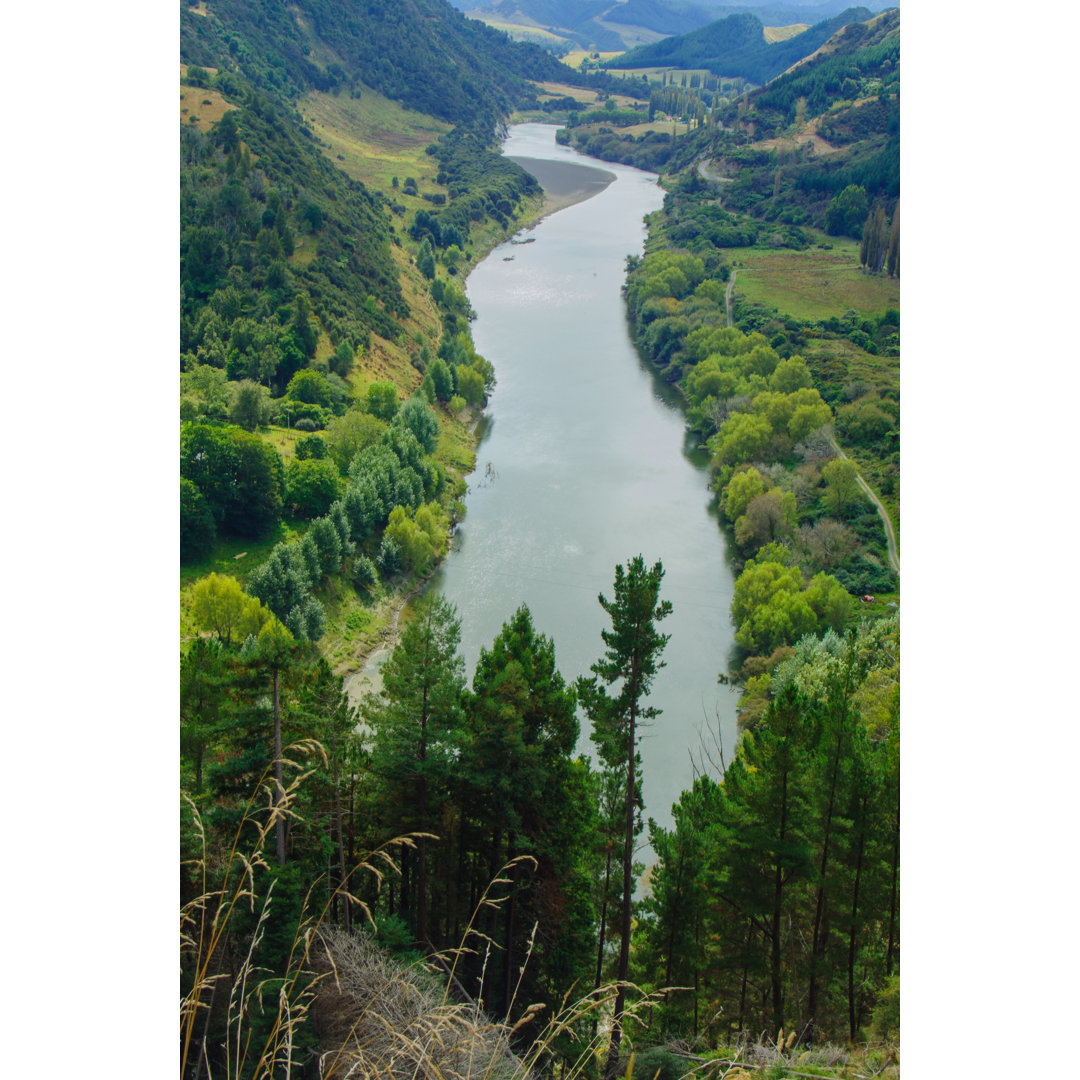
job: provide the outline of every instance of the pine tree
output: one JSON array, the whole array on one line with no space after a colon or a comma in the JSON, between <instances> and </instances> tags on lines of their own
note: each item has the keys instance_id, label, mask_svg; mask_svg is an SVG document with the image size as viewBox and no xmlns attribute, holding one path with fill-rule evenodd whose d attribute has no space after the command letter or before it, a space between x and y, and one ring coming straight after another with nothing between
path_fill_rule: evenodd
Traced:
<instances>
[{"instance_id":1,"label":"pine tree","mask_svg":"<svg viewBox=\"0 0 1080 1080\"><path fill-rule=\"evenodd\" d=\"M671 603L658 598L664 571L660 561L647 570L641 555L629 561L627 568L616 565L613 600L599 596L599 603L612 621L612 629L600 632L607 651L591 668L593 678L579 680L579 694L593 725L593 738L603 759L611 765L621 761L625 764L626 788L624 814L620 949L616 978L620 983L614 1007L611 1039L605 1072L613 1077L618 1059L629 964L633 884L633 847L639 795L637 777L639 725L658 716L660 710L644 704L657 670L664 665L660 656L670 637L657 631L656 624L672 612ZM610 696L605 688L619 681L618 695Z\"/></svg>"},{"instance_id":2,"label":"pine tree","mask_svg":"<svg viewBox=\"0 0 1080 1080\"><path fill-rule=\"evenodd\" d=\"M388 836L408 832L436 833L440 811L446 799L464 692L463 662L457 652L461 627L453 606L441 597L429 594L417 600L413 617L382 669L383 687L378 698L368 699L361 712L373 732L371 767L380 785L379 803ZM424 943L429 935L428 913L429 897L427 836L416 840L415 859L409 858L410 872L415 862L415 873L402 882L402 905L413 916L417 941Z\"/></svg>"}]
</instances>

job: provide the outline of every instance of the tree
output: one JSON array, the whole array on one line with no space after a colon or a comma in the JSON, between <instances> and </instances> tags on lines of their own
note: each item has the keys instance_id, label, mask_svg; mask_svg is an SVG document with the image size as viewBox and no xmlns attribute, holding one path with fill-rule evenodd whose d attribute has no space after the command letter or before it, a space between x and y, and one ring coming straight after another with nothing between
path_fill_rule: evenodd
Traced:
<instances>
[{"instance_id":1,"label":"tree","mask_svg":"<svg viewBox=\"0 0 1080 1080\"><path fill-rule=\"evenodd\" d=\"M255 436L233 427L215 427L199 424L189 424L181 431L181 476L196 484L208 504L220 531L233 535L258 538L270 532L280 520L284 468L281 457L274 447Z\"/></svg>"},{"instance_id":2,"label":"tree","mask_svg":"<svg viewBox=\"0 0 1080 1080\"><path fill-rule=\"evenodd\" d=\"M341 493L342 480L333 461L321 459L294 460L286 465L286 502L293 514L310 519L324 515Z\"/></svg>"},{"instance_id":3,"label":"tree","mask_svg":"<svg viewBox=\"0 0 1080 1080\"><path fill-rule=\"evenodd\" d=\"M734 465L754 460L763 454L770 441L773 431L771 424L765 416L748 413L735 413L725 420L718 433L710 439L708 445L720 463Z\"/></svg>"},{"instance_id":4,"label":"tree","mask_svg":"<svg viewBox=\"0 0 1080 1080\"><path fill-rule=\"evenodd\" d=\"M251 379L245 379L235 384L229 414L229 420L251 433L268 422L271 409L268 390Z\"/></svg>"},{"instance_id":5,"label":"tree","mask_svg":"<svg viewBox=\"0 0 1080 1080\"><path fill-rule=\"evenodd\" d=\"M436 274L436 269L434 255L429 237L425 236L421 244L417 257L417 266L424 277L430 280L435 278Z\"/></svg>"},{"instance_id":6,"label":"tree","mask_svg":"<svg viewBox=\"0 0 1080 1080\"><path fill-rule=\"evenodd\" d=\"M429 372L432 378L437 399L441 402L448 402L454 392L454 385L453 376L446 362L440 357L436 357L432 364Z\"/></svg>"},{"instance_id":7,"label":"tree","mask_svg":"<svg viewBox=\"0 0 1080 1080\"><path fill-rule=\"evenodd\" d=\"M362 707L362 715L372 731L371 766L384 792L385 824L392 836L404 831L436 833L453 763L453 736L461 722L461 704L465 687L462 660L458 654L461 627L453 606L437 594L425 594L415 604L414 615L382 670L383 687L378 697L368 697ZM428 939L428 840L423 835L416 840L415 873L410 882L411 896L403 898L414 919L416 939L423 943Z\"/></svg>"},{"instance_id":8,"label":"tree","mask_svg":"<svg viewBox=\"0 0 1080 1080\"><path fill-rule=\"evenodd\" d=\"M329 453L327 444L323 436L316 434L309 434L298 439L294 447L295 456L299 460L315 459L320 460L327 458Z\"/></svg>"},{"instance_id":9,"label":"tree","mask_svg":"<svg viewBox=\"0 0 1080 1080\"><path fill-rule=\"evenodd\" d=\"M333 395L331 389L325 377L319 372L309 368L298 371L290 380L286 390L286 396L296 401L318 405L324 408L328 408L332 405Z\"/></svg>"},{"instance_id":10,"label":"tree","mask_svg":"<svg viewBox=\"0 0 1080 1080\"><path fill-rule=\"evenodd\" d=\"M191 611L192 617L200 629L213 632L226 646L230 645L234 635L241 641L249 635L257 635L272 615L258 600L246 594L236 580L229 576L212 573L196 582L192 590Z\"/></svg>"},{"instance_id":11,"label":"tree","mask_svg":"<svg viewBox=\"0 0 1080 1080\"><path fill-rule=\"evenodd\" d=\"M854 502L858 495L857 471L855 465L847 458L835 458L823 467L822 474L827 486L824 500L831 510L841 515Z\"/></svg>"},{"instance_id":12,"label":"tree","mask_svg":"<svg viewBox=\"0 0 1080 1080\"><path fill-rule=\"evenodd\" d=\"M377 443L385 429L385 424L375 416L354 406L342 415L333 419L322 434L330 456L342 474L346 474L353 460L360 451Z\"/></svg>"},{"instance_id":13,"label":"tree","mask_svg":"<svg viewBox=\"0 0 1080 1080\"><path fill-rule=\"evenodd\" d=\"M412 432L427 455L433 454L437 444L440 430L437 416L419 396L413 396L403 404L394 419L394 423L404 426Z\"/></svg>"},{"instance_id":14,"label":"tree","mask_svg":"<svg viewBox=\"0 0 1080 1080\"><path fill-rule=\"evenodd\" d=\"M890 277L900 277L900 205L898 201L894 211L890 232L886 263L887 272Z\"/></svg>"},{"instance_id":15,"label":"tree","mask_svg":"<svg viewBox=\"0 0 1080 1080\"><path fill-rule=\"evenodd\" d=\"M469 365L461 365L456 369L457 379L457 388L460 396L470 405L474 407L482 406L485 394L485 389L483 377Z\"/></svg>"},{"instance_id":16,"label":"tree","mask_svg":"<svg viewBox=\"0 0 1080 1080\"><path fill-rule=\"evenodd\" d=\"M826 230L829 235L847 235L859 239L861 234L861 226L868 214L868 199L866 189L859 185L849 185L834 197L826 211Z\"/></svg>"},{"instance_id":17,"label":"tree","mask_svg":"<svg viewBox=\"0 0 1080 1080\"><path fill-rule=\"evenodd\" d=\"M746 507L746 513L735 522L735 538L742 547L757 547L790 535L797 522L796 498L793 493L775 488L752 499Z\"/></svg>"},{"instance_id":18,"label":"tree","mask_svg":"<svg viewBox=\"0 0 1080 1080\"><path fill-rule=\"evenodd\" d=\"M732 604L732 616L738 628L735 637L738 644L752 653L769 653L779 645L792 643L804 634L816 629L816 616L803 594L802 574L797 567L786 566L782 562L772 561L774 545L770 545L760 551L755 561L749 562L735 582Z\"/></svg>"},{"instance_id":19,"label":"tree","mask_svg":"<svg viewBox=\"0 0 1080 1080\"><path fill-rule=\"evenodd\" d=\"M606 647L605 655L590 667L594 677L578 681L579 694L593 725L593 738L606 762L625 762L626 787L620 948L617 975L620 984L615 1003L606 1074L614 1076L622 1034L622 1018L625 1005L625 983L629 970L633 881L633 845L638 794L636 772L639 725L660 715L658 709L644 704L657 671L665 665L660 657L670 637L657 631L656 624L671 613L671 603L658 598L664 572L661 561L648 570L641 555L629 561L626 568L616 565L613 600L598 595L600 605L611 620L612 628L600 633ZM619 681L618 694L610 697L606 688Z\"/></svg>"},{"instance_id":20,"label":"tree","mask_svg":"<svg viewBox=\"0 0 1080 1080\"><path fill-rule=\"evenodd\" d=\"M377 418L388 422L393 419L398 409L398 399L396 386L392 382L386 381L372 383L369 387L366 394L364 407L366 412Z\"/></svg>"},{"instance_id":21,"label":"tree","mask_svg":"<svg viewBox=\"0 0 1080 1080\"><path fill-rule=\"evenodd\" d=\"M724 491L724 512L729 521L733 523L743 515L752 500L765 493L766 483L759 470L751 466L740 469L732 475Z\"/></svg>"},{"instance_id":22,"label":"tree","mask_svg":"<svg viewBox=\"0 0 1080 1080\"><path fill-rule=\"evenodd\" d=\"M216 529L213 514L206 500L196 484L184 478L180 478L180 556L182 562L192 561L202 557L212 551L216 537Z\"/></svg>"},{"instance_id":23,"label":"tree","mask_svg":"<svg viewBox=\"0 0 1080 1080\"><path fill-rule=\"evenodd\" d=\"M886 238L886 221L884 208L880 205L870 212L863 227L860 249L860 263L868 272L877 273L881 269L886 257L888 246Z\"/></svg>"}]
</instances>

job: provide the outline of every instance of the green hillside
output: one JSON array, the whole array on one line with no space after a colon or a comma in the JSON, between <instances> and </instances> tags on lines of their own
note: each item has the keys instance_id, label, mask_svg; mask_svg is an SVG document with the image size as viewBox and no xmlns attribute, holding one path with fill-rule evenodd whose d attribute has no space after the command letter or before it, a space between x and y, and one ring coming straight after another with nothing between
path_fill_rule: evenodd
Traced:
<instances>
[{"instance_id":1,"label":"green hillside","mask_svg":"<svg viewBox=\"0 0 1080 1080\"><path fill-rule=\"evenodd\" d=\"M632 50L605 65L622 69L637 69L663 65L680 69L705 69L718 76L742 77L759 84L765 83L813 52L846 24L866 20L872 14L867 8L849 8L838 16L818 23L790 39L770 43L765 40L763 23L751 13L734 14L698 29Z\"/></svg>"}]
</instances>

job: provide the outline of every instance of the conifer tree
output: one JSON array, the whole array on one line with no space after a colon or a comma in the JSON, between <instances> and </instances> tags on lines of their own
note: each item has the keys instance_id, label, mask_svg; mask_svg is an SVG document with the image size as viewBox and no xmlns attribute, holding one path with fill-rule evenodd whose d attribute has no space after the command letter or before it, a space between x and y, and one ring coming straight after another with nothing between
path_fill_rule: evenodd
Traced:
<instances>
[{"instance_id":1,"label":"conifer tree","mask_svg":"<svg viewBox=\"0 0 1080 1080\"><path fill-rule=\"evenodd\" d=\"M461 723L464 686L463 662L457 651L460 639L460 624L453 606L439 595L427 594L416 602L414 615L382 669L383 687L377 698L368 698L361 711L374 733L370 764L379 782L383 821L391 836L410 831L437 834L439 812L446 799L456 735ZM428 839L422 836L416 840L414 876L402 885L403 905L413 917L417 941L427 941L429 933Z\"/></svg>"},{"instance_id":2,"label":"conifer tree","mask_svg":"<svg viewBox=\"0 0 1080 1080\"><path fill-rule=\"evenodd\" d=\"M599 602L612 621L612 629L600 632L607 650L602 658L590 667L594 677L578 680L579 694L593 725L593 736L602 758L610 764L624 762L626 781L621 904L620 952L616 977L620 984L614 1007L611 1039L605 1071L610 1078L615 1072L621 1040L629 962L633 884L633 848L639 792L637 778L639 725L658 716L661 710L644 704L657 671L664 665L660 656L670 637L657 631L656 624L672 612L671 603L658 598L664 571L660 561L648 570L641 555L629 561L626 568L616 565L613 600L600 595ZM621 685L616 696L609 695L606 688L617 682Z\"/></svg>"}]
</instances>

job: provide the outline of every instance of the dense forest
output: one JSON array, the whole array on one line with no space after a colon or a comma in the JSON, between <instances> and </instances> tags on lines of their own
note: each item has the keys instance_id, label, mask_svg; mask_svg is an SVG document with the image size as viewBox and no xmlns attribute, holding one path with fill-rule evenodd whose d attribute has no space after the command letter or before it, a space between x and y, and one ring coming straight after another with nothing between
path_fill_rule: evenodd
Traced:
<instances>
[{"instance_id":1,"label":"dense forest","mask_svg":"<svg viewBox=\"0 0 1080 1080\"><path fill-rule=\"evenodd\" d=\"M647 816L640 753L641 724L658 718L648 696L668 644L663 564L628 558L597 598L606 619L589 675L568 682L526 606L512 612L471 673L463 670L458 613L434 593L414 595L446 548L470 461L452 449L496 387L496 371L474 348L461 273L482 249L481 236L506 236L539 201L537 181L493 150L497 129L515 108L537 104L535 80L573 81L547 54L470 22L442 2L270 5L226 1L182 9L182 100L216 110L212 122L192 107L180 133L180 522L185 604L180 671L181 845L181 1055L183 1076L447 1075L682 1076L696 1063L821 1067L834 1061L837 1043L872 1042L865 1065L895 1076L899 955L898 618L858 619L856 595L896 589L875 515L825 431L830 426L892 465L899 401L798 350L809 333L837 335L886 353L899 349L895 318L814 327L747 307L731 329L720 324L730 254L758 225L745 213L717 209L697 168L709 127L669 142L670 193L650 225L649 253L628 260L627 309L641 351L685 392L688 420L712 454L715 494L736 549L735 626L742 692L739 746L707 752L667 831ZM433 175L376 190L347 176L295 106L311 90L337 97L379 93L455 125L418 153ZM413 599L382 672L381 688L353 708L325 650L331 620L341 636L371 623L373 597ZM891 228L864 188L862 201L834 196L837 229L866 233L868 264L889 260ZM766 220L779 245L808 246L798 223ZM646 836L657 858L646 874L639 853ZM577 752L586 723L593 754Z\"/></svg>"}]
</instances>

